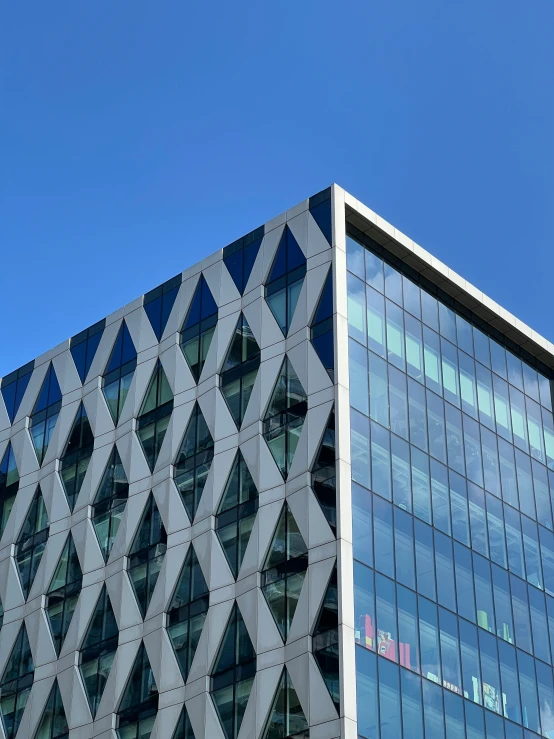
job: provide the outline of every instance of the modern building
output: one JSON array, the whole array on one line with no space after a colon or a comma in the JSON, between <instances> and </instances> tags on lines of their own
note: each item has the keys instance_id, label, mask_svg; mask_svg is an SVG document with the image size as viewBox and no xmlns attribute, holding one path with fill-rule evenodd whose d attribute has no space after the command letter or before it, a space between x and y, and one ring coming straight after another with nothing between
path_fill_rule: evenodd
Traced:
<instances>
[{"instance_id":1,"label":"modern building","mask_svg":"<svg viewBox=\"0 0 554 739\"><path fill-rule=\"evenodd\" d=\"M0 381L0 714L3 739L447 739L554 739L554 427L552 401L554 347L335 184L235 242Z\"/></svg>"}]
</instances>

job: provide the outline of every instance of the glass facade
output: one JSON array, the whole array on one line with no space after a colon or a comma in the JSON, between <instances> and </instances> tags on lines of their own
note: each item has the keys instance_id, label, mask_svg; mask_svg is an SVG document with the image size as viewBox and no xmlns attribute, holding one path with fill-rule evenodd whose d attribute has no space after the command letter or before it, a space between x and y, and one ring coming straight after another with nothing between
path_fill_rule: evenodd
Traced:
<instances>
[{"instance_id":1,"label":"glass facade","mask_svg":"<svg viewBox=\"0 0 554 739\"><path fill-rule=\"evenodd\" d=\"M535 736L554 737L554 541L552 511L554 499L554 430L549 378L465 318L462 312L423 283L397 271L383 256L379 246L347 237L348 303L356 661L359 736L368 739L436 739L530 739Z\"/></svg>"},{"instance_id":2,"label":"glass facade","mask_svg":"<svg viewBox=\"0 0 554 739\"><path fill-rule=\"evenodd\" d=\"M38 487L20 532L15 549L15 557L24 597L27 598L44 553L49 534L49 522L40 487Z\"/></svg>"},{"instance_id":3,"label":"glass facade","mask_svg":"<svg viewBox=\"0 0 554 739\"><path fill-rule=\"evenodd\" d=\"M128 557L128 572L143 619L145 616L160 572L167 548L167 535L153 495L151 493Z\"/></svg>"}]
</instances>

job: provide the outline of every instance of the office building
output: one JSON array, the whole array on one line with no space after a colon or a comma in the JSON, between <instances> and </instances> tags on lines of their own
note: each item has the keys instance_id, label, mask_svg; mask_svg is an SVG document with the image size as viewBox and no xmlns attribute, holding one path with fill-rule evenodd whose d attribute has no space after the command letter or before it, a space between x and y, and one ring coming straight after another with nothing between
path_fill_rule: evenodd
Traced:
<instances>
[{"instance_id":1,"label":"office building","mask_svg":"<svg viewBox=\"0 0 554 739\"><path fill-rule=\"evenodd\" d=\"M554 369L554 347L335 184L231 244L0 381L0 716L5 739L530 739L554 736L554 428L551 385Z\"/></svg>"}]
</instances>

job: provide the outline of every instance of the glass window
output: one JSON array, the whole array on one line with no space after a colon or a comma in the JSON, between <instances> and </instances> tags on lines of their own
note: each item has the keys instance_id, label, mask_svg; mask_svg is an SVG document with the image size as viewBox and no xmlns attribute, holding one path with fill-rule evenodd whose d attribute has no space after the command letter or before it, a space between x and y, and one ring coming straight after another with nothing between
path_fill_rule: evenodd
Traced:
<instances>
[{"instance_id":1,"label":"glass window","mask_svg":"<svg viewBox=\"0 0 554 739\"><path fill-rule=\"evenodd\" d=\"M481 687L481 676L479 662L479 647L476 627L466 621L461 619L459 622L459 630L463 685L464 697L478 704L482 704Z\"/></svg>"},{"instance_id":2,"label":"glass window","mask_svg":"<svg viewBox=\"0 0 554 739\"><path fill-rule=\"evenodd\" d=\"M221 372L220 388L229 409L238 428L240 427L244 418L258 372L261 356L259 347L247 321L241 312Z\"/></svg>"},{"instance_id":3,"label":"glass window","mask_svg":"<svg viewBox=\"0 0 554 739\"><path fill-rule=\"evenodd\" d=\"M216 532L234 576L236 578L240 569L249 540L258 508L258 492L240 449L235 458L216 516Z\"/></svg>"},{"instance_id":4,"label":"glass window","mask_svg":"<svg viewBox=\"0 0 554 739\"><path fill-rule=\"evenodd\" d=\"M393 499L395 504L401 508L411 512L412 506L410 447L408 443L391 433L392 476Z\"/></svg>"},{"instance_id":5,"label":"glass window","mask_svg":"<svg viewBox=\"0 0 554 739\"><path fill-rule=\"evenodd\" d=\"M405 333L407 374L417 380L423 383L424 373L424 350L422 336L422 327L419 321L415 320L411 315L405 313Z\"/></svg>"},{"instance_id":6,"label":"glass window","mask_svg":"<svg viewBox=\"0 0 554 739\"><path fill-rule=\"evenodd\" d=\"M541 732L537 691L534 661L528 654L517 651L518 663L518 672L519 676L522 710L523 725L528 728L537 733Z\"/></svg>"},{"instance_id":7,"label":"glass window","mask_svg":"<svg viewBox=\"0 0 554 739\"><path fill-rule=\"evenodd\" d=\"M553 674L552 669L539 662L535 662L540 712L540 721L542 728L543 736L550 737L554 736L554 716L553 712L554 702Z\"/></svg>"},{"instance_id":8,"label":"glass window","mask_svg":"<svg viewBox=\"0 0 554 739\"><path fill-rule=\"evenodd\" d=\"M167 631L175 652L183 678L186 681L193 661L206 617L209 604L209 591L194 549L191 543L167 613Z\"/></svg>"},{"instance_id":9,"label":"glass window","mask_svg":"<svg viewBox=\"0 0 554 739\"><path fill-rule=\"evenodd\" d=\"M393 581L376 572L375 579L376 601L377 645L377 653L381 656L392 661L397 662L399 657L398 652L398 639L396 617L396 600L395 585Z\"/></svg>"},{"instance_id":10,"label":"glass window","mask_svg":"<svg viewBox=\"0 0 554 739\"><path fill-rule=\"evenodd\" d=\"M489 552L485 504L485 495L483 490L472 483L468 483L468 496L472 549L488 558Z\"/></svg>"},{"instance_id":11,"label":"glass window","mask_svg":"<svg viewBox=\"0 0 554 739\"><path fill-rule=\"evenodd\" d=\"M31 362L2 378L0 382L0 390L10 422L13 423L19 410L20 405L31 378L32 373L34 369L34 362Z\"/></svg>"},{"instance_id":12,"label":"glass window","mask_svg":"<svg viewBox=\"0 0 554 739\"><path fill-rule=\"evenodd\" d=\"M450 498L448 482L448 472L445 466L432 459L430 461L431 480L433 519L433 525L437 528L450 536L451 532L450 503Z\"/></svg>"},{"instance_id":13,"label":"glass window","mask_svg":"<svg viewBox=\"0 0 554 739\"><path fill-rule=\"evenodd\" d=\"M528 592L532 632L534 649L535 656L546 662L550 662L550 657L551 653L549 639L545 600L544 594L540 591L530 586Z\"/></svg>"},{"instance_id":14,"label":"glass window","mask_svg":"<svg viewBox=\"0 0 554 739\"><path fill-rule=\"evenodd\" d=\"M438 301L433 296L423 290L421 292L422 318L423 322L437 332L439 331Z\"/></svg>"},{"instance_id":15,"label":"glass window","mask_svg":"<svg viewBox=\"0 0 554 739\"><path fill-rule=\"evenodd\" d=\"M143 306L158 341L160 341L164 332L181 284L181 275L179 274L148 293L144 295Z\"/></svg>"},{"instance_id":16,"label":"glass window","mask_svg":"<svg viewBox=\"0 0 554 739\"><path fill-rule=\"evenodd\" d=\"M378 728L378 695L377 672L376 656L365 650L358 647L356 651L356 686L358 713L358 733L365 739L379 739Z\"/></svg>"},{"instance_id":17,"label":"glass window","mask_svg":"<svg viewBox=\"0 0 554 739\"><path fill-rule=\"evenodd\" d=\"M465 479L455 473L449 472L452 525L452 530L454 538L470 547L469 519L467 493L467 484Z\"/></svg>"},{"instance_id":18,"label":"glass window","mask_svg":"<svg viewBox=\"0 0 554 739\"><path fill-rule=\"evenodd\" d=\"M389 427L388 377L387 364L384 360L369 352L369 385L370 407L370 417L377 422L386 428Z\"/></svg>"},{"instance_id":19,"label":"glass window","mask_svg":"<svg viewBox=\"0 0 554 739\"><path fill-rule=\"evenodd\" d=\"M456 616L443 608L439 608L440 642L442 661L442 671L443 685L446 689L461 695L463 694L460 658L458 628L458 622Z\"/></svg>"},{"instance_id":20,"label":"glass window","mask_svg":"<svg viewBox=\"0 0 554 739\"><path fill-rule=\"evenodd\" d=\"M480 365L476 363L477 394L477 398L479 417L479 422L492 431L496 431L495 422L493 384L492 376L491 372Z\"/></svg>"},{"instance_id":21,"label":"glass window","mask_svg":"<svg viewBox=\"0 0 554 739\"><path fill-rule=\"evenodd\" d=\"M552 531L552 518L549 486L547 472L546 468L535 460L532 460L533 487L534 487L537 518L538 522Z\"/></svg>"},{"instance_id":22,"label":"glass window","mask_svg":"<svg viewBox=\"0 0 554 739\"><path fill-rule=\"evenodd\" d=\"M296 521L286 501L283 506L265 562L261 580L262 590L283 639L286 640L297 607L308 566L308 553L306 545Z\"/></svg>"},{"instance_id":23,"label":"glass window","mask_svg":"<svg viewBox=\"0 0 554 739\"><path fill-rule=\"evenodd\" d=\"M413 518L409 514L398 508L394 508L394 521L396 572L396 580L401 583L415 590L415 568L414 551Z\"/></svg>"},{"instance_id":24,"label":"glass window","mask_svg":"<svg viewBox=\"0 0 554 739\"><path fill-rule=\"evenodd\" d=\"M388 431L372 421L371 424L371 468L372 490L388 500L392 500L391 471L390 444L390 435Z\"/></svg>"},{"instance_id":25,"label":"glass window","mask_svg":"<svg viewBox=\"0 0 554 739\"><path fill-rule=\"evenodd\" d=\"M350 419L351 447L351 457L352 479L370 489L371 488L370 453L370 423L368 418L351 409Z\"/></svg>"},{"instance_id":26,"label":"glass window","mask_svg":"<svg viewBox=\"0 0 554 739\"><path fill-rule=\"evenodd\" d=\"M424 356L425 376L425 383L428 389L442 396L443 392L443 383L441 361L440 339L439 335L424 325L423 330Z\"/></svg>"},{"instance_id":27,"label":"glass window","mask_svg":"<svg viewBox=\"0 0 554 739\"><path fill-rule=\"evenodd\" d=\"M348 319L349 335L358 342L367 345L366 312L365 288L364 283L353 275L349 273L347 278L348 290Z\"/></svg>"},{"instance_id":28,"label":"glass window","mask_svg":"<svg viewBox=\"0 0 554 739\"><path fill-rule=\"evenodd\" d=\"M104 559L108 559L119 528L128 497L129 483L117 449L114 445L107 464L92 506L92 521Z\"/></svg>"},{"instance_id":29,"label":"glass window","mask_svg":"<svg viewBox=\"0 0 554 739\"><path fill-rule=\"evenodd\" d=\"M462 699L458 696L446 690L443 695L444 701L446 732L446 739L466 739L466 725L464 717L464 704Z\"/></svg>"},{"instance_id":30,"label":"glass window","mask_svg":"<svg viewBox=\"0 0 554 739\"><path fill-rule=\"evenodd\" d=\"M106 401L114 422L117 425L127 397L137 363L137 352L124 319L121 325L102 379L102 388Z\"/></svg>"},{"instance_id":31,"label":"glass window","mask_svg":"<svg viewBox=\"0 0 554 739\"><path fill-rule=\"evenodd\" d=\"M424 680L422 685L423 689L424 717L425 733L427 737L434 737L437 739L444 739L443 693L439 686Z\"/></svg>"},{"instance_id":32,"label":"glass window","mask_svg":"<svg viewBox=\"0 0 554 739\"><path fill-rule=\"evenodd\" d=\"M241 613L236 603L234 604L211 676L211 693L221 725L228 739L234 739L238 736L252 687L256 670L256 654Z\"/></svg>"},{"instance_id":33,"label":"glass window","mask_svg":"<svg viewBox=\"0 0 554 739\"><path fill-rule=\"evenodd\" d=\"M512 644L514 643L514 630L512 614L510 586L508 573L496 565L492 564L492 580L494 600L494 605L496 617L496 633L498 637Z\"/></svg>"},{"instance_id":34,"label":"glass window","mask_svg":"<svg viewBox=\"0 0 554 739\"><path fill-rule=\"evenodd\" d=\"M379 356L386 357L385 316L385 302L383 296L378 293L367 285L366 291L367 309L367 339L363 340L373 352ZM352 333L353 339L358 337Z\"/></svg>"},{"instance_id":35,"label":"glass window","mask_svg":"<svg viewBox=\"0 0 554 739\"><path fill-rule=\"evenodd\" d=\"M472 326L459 315L456 316L457 344L459 348L463 350L467 355L472 356L474 355L473 342L473 333Z\"/></svg>"},{"instance_id":36,"label":"glass window","mask_svg":"<svg viewBox=\"0 0 554 739\"><path fill-rule=\"evenodd\" d=\"M420 672L420 660L418 632L417 596L411 591L401 586L397 586L398 631L399 645L399 660L401 665L406 668L415 672Z\"/></svg>"},{"instance_id":37,"label":"glass window","mask_svg":"<svg viewBox=\"0 0 554 739\"><path fill-rule=\"evenodd\" d=\"M349 339L349 365L350 399L350 405L354 408L369 416L368 372L368 354L365 348L352 339Z\"/></svg>"},{"instance_id":38,"label":"glass window","mask_svg":"<svg viewBox=\"0 0 554 739\"><path fill-rule=\"evenodd\" d=\"M481 434L482 456L484 476L484 486L487 491L500 498L501 496L500 473L496 435L482 426L480 428Z\"/></svg>"},{"instance_id":39,"label":"glass window","mask_svg":"<svg viewBox=\"0 0 554 739\"><path fill-rule=\"evenodd\" d=\"M468 739L485 739L484 726L484 718L482 709L472 703L466 703L464 707L465 711L467 734Z\"/></svg>"},{"instance_id":40,"label":"glass window","mask_svg":"<svg viewBox=\"0 0 554 739\"><path fill-rule=\"evenodd\" d=\"M515 635L515 640L517 647L526 651L532 653L531 628L526 584L518 578L512 575L510 578Z\"/></svg>"},{"instance_id":41,"label":"glass window","mask_svg":"<svg viewBox=\"0 0 554 739\"><path fill-rule=\"evenodd\" d=\"M421 689L421 682L420 678L405 670L400 670L402 697L402 718L404 727L409 727L410 735L413 739L423 739L423 713Z\"/></svg>"},{"instance_id":42,"label":"glass window","mask_svg":"<svg viewBox=\"0 0 554 739\"><path fill-rule=\"evenodd\" d=\"M446 429L448 466L460 474L465 476L465 471L464 448L462 430L462 414L456 409L448 403L445 403Z\"/></svg>"},{"instance_id":43,"label":"glass window","mask_svg":"<svg viewBox=\"0 0 554 739\"><path fill-rule=\"evenodd\" d=\"M263 239L263 227L253 231L229 245L223 249L223 260L239 292L244 294L253 266ZM361 255L361 264L363 272L363 252ZM348 239L348 242L355 243ZM187 735L186 739L190 739Z\"/></svg>"},{"instance_id":44,"label":"glass window","mask_svg":"<svg viewBox=\"0 0 554 739\"><path fill-rule=\"evenodd\" d=\"M489 337L474 326L473 329L473 334L475 357L480 363L490 368L491 364Z\"/></svg>"},{"instance_id":45,"label":"glass window","mask_svg":"<svg viewBox=\"0 0 554 739\"><path fill-rule=\"evenodd\" d=\"M137 421L137 434L150 469L153 472L166 433L173 408L173 394L160 361L158 360L142 404Z\"/></svg>"},{"instance_id":46,"label":"glass window","mask_svg":"<svg viewBox=\"0 0 554 739\"><path fill-rule=\"evenodd\" d=\"M445 465L447 461L446 442L446 432L444 414L444 407L443 400L428 389L426 394L427 404L427 411L429 442L429 453Z\"/></svg>"},{"instance_id":47,"label":"glass window","mask_svg":"<svg viewBox=\"0 0 554 739\"><path fill-rule=\"evenodd\" d=\"M390 301L386 299L386 326L387 348L387 362L406 372L405 344L404 333L404 314L401 308Z\"/></svg>"},{"instance_id":48,"label":"glass window","mask_svg":"<svg viewBox=\"0 0 554 739\"><path fill-rule=\"evenodd\" d=\"M432 600L436 601L435 569L434 562L433 537L433 532L432 528L415 518L414 522L415 542L417 585L418 592L424 595Z\"/></svg>"},{"instance_id":49,"label":"glass window","mask_svg":"<svg viewBox=\"0 0 554 739\"><path fill-rule=\"evenodd\" d=\"M164 559L167 546L167 535L153 495L150 493L143 515L132 544L128 559L128 572L143 619L145 617Z\"/></svg>"},{"instance_id":50,"label":"glass window","mask_svg":"<svg viewBox=\"0 0 554 739\"><path fill-rule=\"evenodd\" d=\"M472 564L472 556L470 550L454 541L455 578L458 608L458 613L465 618L475 623L476 617L474 583Z\"/></svg>"},{"instance_id":51,"label":"glass window","mask_svg":"<svg viewBox=\"0 0 554 739\"><path fill-rule=\"evenodd\" d=\"M438 603L455 612L456 610L456 597L455 588L454 565L452 549L452 539L435 530L434 537Z\"/></svg>"},{"instance_id":52,"label":"glass window","mask_svg":"<svg viewBox=\"0 0 554 739\"><path fill-rule=\"evenodd\" d=\"M106 587L104 586L101 591L91 620L84 638L79 656L79 665L92 715L96 715L113 662L118 644L118 628Z\"/></svg>"},{"instance_id":53,"label":"glass window","mask_svg":"<svg viewBox=\"0 0 554 739\"><path fill-rule=\"evenodd\" d=\"M60 461L60 470L63 487L71 510L73 509L85 477L93 450L94 444L94 437L85 408L81 401L64 451Z\"/></svg>"},{"instance_id":54,"label":"glass window","mask_svg":"<svg viewBox=\"0 0 554 739\"><path fill-rule=\"evenodd\" d=\"M181 494L189 519L193 522L211 465L214 453L214 442L199 405L196 403L193 408L174 467L174 474L175 482Z\"/></svg>"},{"instance_id":55,"label":"glass window","mask_svg":"<svg viewBox=\"0 0 554 739\"><path fill-rule=\"evenodd\" d=\"M40 487L36 491L19 534L16 546L16 552L15 556L24 598L28 597L45 549L49 534L49 522Z\"/></svg>"},{"instance_id":56,"label":"glass window","mask_svg":"<svg viewBox=\"0 0 554 739\"><path fill-rule=\"evenodd\" d=\"M374 532L375 556L375 568L391 578L394 578L395 563L394 558L393 510L391 504L382 499L377 496L373 496Z\"/></svg>"},{"instance_id":57,"label":"glass window","mask_svg":"<svg viewBox=\"0 0 554 739\"><path fill-rule=\"evenodd\" d=\"M286 667L282 673L274 700L269 719L263 734L263 739L282 739L286 736L301 736L308 732L308 723Z\"/></svg>"},{"instance_id":58,"label":"glass window","mask_svg":"<svg viewBox=\"0 0 554 739\"><path fill-rule=\"evenodd\" d=\"M402 306L402 277L399 272L385 262L384 268L385 278L385 295L399 305Z\"/></svg>"},{"instance_id":59,"label":"glass window","mask_svg":"<svg viewBox=\"0 0 554 739\"><path fill-rule=\"evenodd\" d=\"M390 425L391 431L406 440L408 440L408 403L406 377L403 373L393 367L389 367L389 385L390 407Z\"/></svg>"},{"instance_id":60,"label":"glass window","mask_svg":"<svg viewBox=\"0 0 554 739\"><path fill-rule=\"evenodd\" d=\"M459 352L460 378L460 389L462 405L462 410L473 418L478 420L478 414L477 391L475 375L475 362L463 352Z\"/></svg>"},{"instance_id":61,"label":"glass window","mask_svg":"<svg viewBox=\"0 0 554 739\"><path fill-rule=\"evenodd\" d=\"M504 515L509 569L523 579L525 576L523 554L523 547L520 524L520 517L519 513L510 507L505 505L504 508Z\"/></svg>"},{"instance_id":62,"label":"glass window","mask_svg":"<svg viewBox=\"0 0 554 739\"><path fill-rule=\"evenodd\" d=\"M498 499L487 493L486 496L487 518L489 542L491 559L502 567L507 568L507 562L505 538L505 532L503 516L502 503Z\"/></svg>"},{"instance_id":63,"label":"glass window","mask_svg":"<svg viewBox=\"0 0 554 739\"><path fill-rule=\"evenodd\" d=\"M540 558L537 525L523 515L521 519L527 577L528 582L537 587L542 589L542 571Z\"/></svg>"},{"instance_id":64,"label":"glass window","mask_svg":"<svg viewBox=\"0 0 554 739\"><path fill-rule=\"evenodd\" d=\"M441 684L441 673L439 653L439 633L437 613L437 609L435 605L423 597L418 596L419 629L421 656L421 667L423 676L436 683Z\"/></svg>"},{"instance_id":65,"label":"glass window","mask_svg":"<svg viewBox=\"0 0 554 739\"><path fill-rule=\"evenodd\" d=\"M475 587L477 614L477 622L480 627L495 634L495 623L490 565L489 561L474 552L473 555L473 563L475 582Z\"/></svg>"},{"instance_id":66,"label":"glass window","mask_svg":"<svg viewBox=\"0 0 554 739\"><path fill-rule=\"evenodd\" d=\"M307 413L307 397L304 389L288 356L284 357L264 419L264 437L275 461L284 479L288 476Z\"/></svg>"},{"instance_id":67,"label":"glass window","mask_svg":"<svg viewBox=\"0 0 554 739\"><path fill-rule=\"evenodd\" d=\"M466 472L468 479L480 487L484 486L483 475L483 470L481 454L481 443L479 429L479 424L462 413L463 420L464 442L466 465Z\"/></svg>"},{"instance_id":68,"label":"glass window","mask_svg":"<svg viewBox=\"0 0 554 739\"><path fill-rule=\"evenodd\" d=\"M357 562L354 562L354 600L355 622L355 639L357 644L368 650L376 651L375 614L375 596L374 575L373 571Z\"/></svg>"},{"instance_id":69,"label":"glass window","mask_svg":"<svg viewBox=\"0 0 554 739\"><path fill-rule=\"evenodd\" d=\"M457 342L456 328L456 316L454 312L444 304L439 302L439 316L440 334L454 344Z\"/></svg>"},{"instance_id":70,"label":"glass window","mask_svg":"<svg viewBox=\"0 0 554 739\"><path fill-rule=\"evenodd\" d=\"M372 497L369 491L353 482L352 487L353 529L353 557L357 559L371 567L373 566L373 532L372 509Z\"/></svg>"},{"instance_id":71,"label":"glass window","mask_svg":"<svg viewBox=\"0 0 554 739\"><path fill-rule=\"evenodd\" d=\"M39 464L43 462L54 430L61 407L61 391L53 364L49 364L40 392L29 419L29 425L31 436Z\"/></svg>"},{"instance_id":72,"label":"glass window","mask_svg":"<svg viewBox=\"0 0 554 739\"><path fill-rule=\"evenodd\" d=\"M14 505L19 486L19 475L11 442L9 442L0 461L0 537L4 531L11 512Z\"/></svg>"},{"instance_id":73,"label":"glass window","mask_svg":"<svg viewBox=\"0 0 554 739\"><path fill-rule=\"evenodd\" d=\"M415 283L403 276L402 280L403 284L403 289L404 309L421 321L422 316L421 312L420 289Z\"/></svg>"},{"instance_id":74,"label":"glass window","mask_svg":"<svg viewBox=\"0 0 554 739\"><path fill-rule=\"evenodd\" d=\"M48 590L46 601L46 610L55 648L58 655L70 625L81 590L82 580L82 572L72 536L70 532Z\"/></svg>"},{"instance_id":75,"label":"glass window","mask_svg":"<svg viewBox=\"0 0 554 739\"><path fill-rule=\"evenodd\" d=\"M21 626L10 654L0 682L0 707L6 739L14 739L18 731L34 680L34 665L25 624L24 622Z\"/></svg>"},{"instance_id":76,"label":"glass window","mask_svg":"<svg viewBox=\"0 0 554 739\"><path fill-rule=\"evenodd\" d=\"M379 693L380 733L381 739L397 739L402 735L401 720L401 706L398 667L389 663L385 660L378 660L379 680Z\"/></svg>"},{"instance_id":77,"label":"glass window","mask_svg":"<svg viewBox=\"0 0 554 739\"><path fill-rule=\"evenodd\" d=\"M126 687L118 709L118 734L121 739L149 739L152 731L158 707L158 690L147 653L143 643L141 643Z\"/></svg>"},{"instance_id":78,"label":"glass window","mask_svg":"<svg viewBox=\"0 0 554 739\"><path fill-rule=\"evenodd\" d=\"M411 447L412 485L414 514L421 519L431 523L431 495L429 469L429 458L425 453L414 447Z\"/></svg>"},{"instance_id":79,"label":"glass window","mask_svg":"<svg viewBox=\"0 0 554 739\"><path fill-rule=\"evenodd\" d=\"M480 629L478 630L480 651L482 676L483 702L484 707L497 713L502 713L502 697L500 684L497 649L497 640L490 634Z\"/></svg>"},{"instance_id":80,"label":"glass window","mask_svg":"<svg viewBox=\"0 0 554 739\"><path fill-rule=\"evenodd\" d=\"M455 346L447 341L441 337L442 379L443 379L444 399L459 408L460 404L459 369L458 364L458 353Z\"/></svg>"}]
</instances>

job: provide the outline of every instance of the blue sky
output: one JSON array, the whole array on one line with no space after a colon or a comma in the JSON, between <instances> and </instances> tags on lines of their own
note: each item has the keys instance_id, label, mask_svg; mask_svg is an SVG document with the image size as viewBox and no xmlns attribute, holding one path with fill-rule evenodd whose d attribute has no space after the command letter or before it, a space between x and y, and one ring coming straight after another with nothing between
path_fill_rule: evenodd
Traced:
<instances>
[{"instance_id":1,"label":"blue sky","mask_svg":"<svg viewBox=\"0 0 554 739\"><path fill-rule=\"evenodd\" d=\"M440 0L371 0L184 3L180 0L133 0L4 4L0 20L0 376L7 373L335 180L542 334L554 341L550 304L554 225L554 46L551 39L554 15L553 1L467 0L463 3Z\"/></svg>"}]
</instances>

